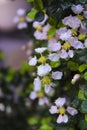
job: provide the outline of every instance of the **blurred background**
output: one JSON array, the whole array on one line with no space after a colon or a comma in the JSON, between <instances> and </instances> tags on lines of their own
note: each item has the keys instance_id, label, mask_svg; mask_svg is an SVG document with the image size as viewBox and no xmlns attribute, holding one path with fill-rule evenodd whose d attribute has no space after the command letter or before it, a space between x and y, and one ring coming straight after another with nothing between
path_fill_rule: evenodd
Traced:
<instances>
[{"instance_id":1,"label":"blurred background","mask_svg":"<svg viewBox=\"0 0 87 130\"><path fill-rule=\"evenodd\" d=\"M17 25L13 22L14 18L17 14L17 10L21 8L22 9L26 9L26 10L31 8L31 5L30 4L25 1L27 0L0 0L0 50L4 53L5 57L3 66L11 66L15 68L15 69L19 69L22 62L23 61L25 61L27 57L26 56L25 52L22 50L22 46L27 44L29 40L29 32L27 36L25 32L27 30L21 30L17 29Z\"/></svg>"},{"instance_id":2,"label":"blurred background","mask_svg":"<svg viewBox=\"0 0 87 130\"><path fill-rule=\"evenodd\" d=\"M25 16L25 14L22 9L26 10L31 8L31 5L24 0L0 0L0 130L17 130L21 129L22 130L27 129L25 130L35 129L29 127L28 122L29 114L31 113L30 104L31 104L28 97L30 89L31 84L30 84L32 80L30 75L29 68L27 63L30 55L31 55L33 46L33 41L30 40L31 32L32 29L30 28L31 24L30 22L28 25L27 24L29 30L26 30L26 28L22 29L18 29L17 25L14 21L15 16L19 15L20 16L20 20L19 22L23 22L24 20L23 15L22 17L23 12ZM21 11L17 12L18 9L21 9ZM18 20L16 16L16 23L18 22L17 20Z\"/></svg>"}]
</instances>

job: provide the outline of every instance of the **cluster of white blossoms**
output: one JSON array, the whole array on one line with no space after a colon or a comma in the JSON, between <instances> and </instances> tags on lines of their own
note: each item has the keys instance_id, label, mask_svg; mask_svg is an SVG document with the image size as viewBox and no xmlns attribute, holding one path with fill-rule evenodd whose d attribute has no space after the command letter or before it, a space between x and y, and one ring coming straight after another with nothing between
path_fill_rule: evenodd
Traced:
<instances>
[{"instance_id":1,"label":"cluster of white blossoms","mask_svg":"<svg viewBox=\"0 0 87 130\"><path fill-rule=\"evenodd\" d=\"M16 24L18 29L24 29L28 27L28 22L32 22L32 19L28 18L26 12L26 10L22 8L19 8L17 11L17 16L14 17L13 22L14 23Z\"/></svg>"},{"instance_id":2,"label":"cluster of white blossoms","mask_svg":"<svg viewBox=\"0 0 87 130\"><path fill-rule=\"evenodd\" d=\"M41 105L41 101L42 101L42 105L47 104L49 104L48 99L45 95L51 95L53 94L55 90L55 85L56 87L55 83L52 82L52 80L61 80L62 76L63 76L63 72L59 71L52 71L52 69L49 63L46 63L47 59L44 55L43 53L48 50L47 49L46 47L41 47L43 48L36 48L35 51L37 54L38 52L40 56L38 59L35 55L34 57L30 59L29 64L29 65L33 66L37 66L35 65L39 64L41 65L38 65L37 69L37 73L38 77L34 79L34 89L30 94L30 98L33 100L37 98L39 98L39 105Z\"/></svg>"},{"instance_id":3,"label":"cluster of white blossoms","mask_svg":"<svg viewBox=\"0 0 87 130\"><path fill-rule=\"evenodd\" d=\"M67 123L68 121L68 114L70 114L72 116L76 115L78 112L75 108L69 106L67 107L63 106L66 104L66 98L63 98L59 97L59 98L55 100L55 105L51 106L51 108L49 110L50 113L53 114L58 114L59 115L57 119L57 123L60 123L58 124L63 123Z\"/></svg>"},{"instance_id":4,"label":"cluster of white blossoms","mask_svg":"<svg viewBox=\"0 0 87 130\"><path fill-rule=\"evenodd\" d=\"M34 86L33 90L30 94L29 98L33 100L37 98L38 98L39 105L50 104L49 98L48 98L51 94L55 93L55 87L56 85L55 80L58 81L63 79L64 73L60 68L58 71L58 68L54 70L53 69L51 65L51 63L57 64L56 63L60 62L61 59L64 59L65 61L74 57L75 51L81 50L82 49L87 48L87 27L85 21L87 18L87 12L83 7L82 5L73 5L71 8L73 12L75 15L74 16L72 15L65 17L61 22L61 23L63 26L56 29L55 35L49 35L48 32L52 27L48 24L45 24L48 18L46 14L45 17L43 21L41 22L33 22L33 26L36 30L34 33L35 38L38 40L48 40L47 47L40 47L35 49L36 55L29 60L29 65L33 66L37 66L37 76L34 80ZM69 107L71 106L66 107L66 99L64 98L59 98L55 101L55 105L51 107L49 111L50 111L51 114L55 114L55 113L59 114L57 121L57 123L67 123L68 121L68 114L70 114L72 116L76 115L78 112L75 108ZM80 74L75 74L72 79L70 83L75 84L78 79L80 78Z\"/></svg>"}]
</instances>

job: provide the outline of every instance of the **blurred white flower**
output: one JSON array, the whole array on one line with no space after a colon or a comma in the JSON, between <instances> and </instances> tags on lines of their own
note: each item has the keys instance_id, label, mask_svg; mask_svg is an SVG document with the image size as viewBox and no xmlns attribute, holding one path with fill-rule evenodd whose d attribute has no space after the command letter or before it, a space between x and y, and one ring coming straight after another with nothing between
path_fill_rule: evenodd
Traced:
<instances>
[{"instance_id":1,"label":"blurred white flower","mask_svg":"<svg viewBox=\"0 0 87 130\"><path fill-rule=\"evenodd\" d=\"M60 38L59 39L67 41L72 35L72 34L71 30L66 28L66 27L62 28L61 28L56 31L56 37Z\"/></svg>"},{"instance_id":2,"label":"blurred white flower","mask_svg":"<svg viewBox=\"0 0 87 130\"><path fill-rule=\"evenodd\" d=\"M5 111L5 107L3 103L0 103L0 111Z\"/></svg>"},{"instance_id":3,"label":"blurred white flower","mask_svg":"<svg viewBox=\"0 0 87 130\"><path fill-rule=\"evenodd\" d=\"M44 76L48 74L51 70L51 69L50 65L46 63L47 64L38 66L37 74L40 76Z\"/></svg>"},{"instance_id":4,"label":"blurred white flower","mask_svg":"<svg viewBox=\"0 0 87 130\"><path fill-rule=\"evenodd\" d=\"M35 52L40 53L42 53L48 49L45 47L40 47L42 48L37 48L36 47Z\"/></svg>"},{"instance_id":5,"label":"blurred white flower","mask_svg":"<svg viewBox=\"0 0 87 130\"><path fill-rule=\"evenodd\" d=\"M75 84L78 79L80 78L80 74L75 74L72 79L71 82L73 84Z\"/></svg>"},{"instance_id":6,"label":"blurred white flower","mask_svg":"<svg viewBox=\"0 0 87 130\"><path fill-rule=\"evenodd\" d=\"M40 91L41 89L41 81L39 77L38 77L34 79L34 91Z\"/></svg>"},{"instance_id":7,"label":"blurred white flower","mask_svg":"<svg viewBox=\"0 0 87 130\"><path fill-rule=\"evenodd\" d=\"M87 48L87 38L84 43L85 48Z\"/></svg>"},{"instance_id":8,"label":"blurred white flower","mask_svg":"<svg viewBox=\"0 0 87 130\"><path fill-rule=\"evenodd\" d=\"M16 25L17 23L17 28L19 29L23 29L27 28L28 24L27 26L27 22L32 22L32 20L27 17L26 14L26 10L21 8L17 10L17 16L14 17L13 21Z\"/></svg>"},{"instance_id":9,"label":"blurred white flower","mask_svg":"<svg viewBox=\"0 0 87 130\"><path fill-rule=\"evenodd\" d=\"M84 17L87 18L87 11L82 12L84 13Z\"/></svg>"},{"instance_id":10,"label":"blurred white flower","mask_svg":"<svg viewBox=\"0 0 87 130\"><path fill-rule=\"evenodd\" d=\"M54 87L57 86L53 83L49 83L51 84L45 84L45 90L44 90L46 94L51 95L53 94L55 90L54 91Z\"/></svg>"},{"instance_id":11,"label":"blurred white flower","mask_svg":"<svg viewBox=\"0 0 87 130\"><path fill-rule=\"evenodd\" d=\"M37 57L35 55L34 57L30 59L28 64L32 66L35 66L37 63Z\"/></svg>"},{"instance_id":12,"label":"blurred white flower","mask_svg":"<svg viewBox=\"0 0 87 130\"><path fill-rule=\"evenodd\" d=\"M58 71L54 72L52 72L52 78L56 80L60 80L62 78L63 74L62 72Z\"/></svg>"},{"instance_id":13,"label":"blurred white flower","mask_svg":"<svg viewBox=\"0 0 87 130\"><path fill-rule=\"evenodd\" d=\"M61 49L61 43L60 42L54 43L56 42L49 42L48 45L48 50L51 51L57 52L58 51Z\"/></svg>"},{"instance_id":14,"label":"blurred white flower","mask_svg":"<svg viewBox=\"0 0 87 130\"><path fill-rule=\"evenodd\" d=\"M48 59L54 62L58 61L60 57L59 56L57 53L53 53L48 55Z\"/></svg>"},{"instance_id":15,"label":"blurred white flower","mask_svg":"<svg viewBox=\"0 0 87 130\"><path fill-rule=\"evenodd\" d=\"M47 33L46 33L36 30L34 33L34 37L38 40L45 40L47 37Z\"/></svg>"},{"instance_id":16,"label":"blurred white flower","mask_svg":"<svg viewBox=\"0 0 87 130\"><path fill-rule=\"evenodd\" d=\"M79 5L72 5L71 10L72 8L72 11L76 14L80 14L84 9L82 5L78 4Z\"/></svg>"},{"instance_id":17,"label":"blurred white flower","mask_svg":"<svg viewBox=\"0 0 87 130\"><path fill-rule=\"evenodd\" d=\"M69 15L71 16L66 17L62 20L63 24L67 25L74 29L78 29L80 27L81 23L80 19L75 16Z\"/></svg>"}]
</instances>

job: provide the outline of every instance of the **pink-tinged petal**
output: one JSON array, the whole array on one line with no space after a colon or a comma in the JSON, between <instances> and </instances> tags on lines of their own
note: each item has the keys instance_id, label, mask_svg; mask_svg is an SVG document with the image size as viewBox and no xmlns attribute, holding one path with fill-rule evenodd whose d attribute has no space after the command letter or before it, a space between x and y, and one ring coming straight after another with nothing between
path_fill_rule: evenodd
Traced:
<instances>
[{"instance_id":1,"label":"pink-tinged petal","mask_svg":"<svg viewBox=\"0 0 87 130\"><path fill-rule=\"evenodd\" d=\"M37 96L36 92L32 91L34 92L31 92L29 96L30 98L30 99L34 100L38 97Z\"/></svg>"},{"instance_id":2,"label":"pink-tinged petal","mask_svg":"<svg viewBox=\"0 0 87 130\"><path fill-rule=\"evenodd\" d=\"M63 98L59 97L56 101L55 99L55 103L58 107L62 107L66 102L66 98Z\"/></svg>"},{"instance_id":3,"label":"pink-tinged petal","mask_svg":"<svg viewBox=\"0 0 87 130\"><path fill-rule=\"evenodd\" d=\"M73 116L77 114L78 114L78 112L75 108L71 107L68 107L67 110L68 113Z\"/></svg>"},{"instance_id":4,"label":"pink-tinged petal","mask_svg":"<svg viewBox=\"0 0 87 130\"><path fill-rule=\"evenodd\" d=\"M63 123L63 116L60 114L57 119L57 122L58 124Z\"/></svg>"},{"instance_id":5,"label":"pink-tinged petal","mask_svg":"<svg viewBox=\"0 0 87 130\"><path fill-rule=\"evenodd\" d=\"M50 113L53 114L57 113L58 109L57 110L57 106L51 106L51 108L49 110Z\"/></svg>"},{"instance_id":6,"label":"pink-tinged petal","mask_svg":"<svg viewBox=\"0 0 87 130\"><path fill-rule=\"evenodd\" d=\"M68 116L65 114L63 117L63 122L66 123L68 122Z\"/></svg>"}]
</instances>

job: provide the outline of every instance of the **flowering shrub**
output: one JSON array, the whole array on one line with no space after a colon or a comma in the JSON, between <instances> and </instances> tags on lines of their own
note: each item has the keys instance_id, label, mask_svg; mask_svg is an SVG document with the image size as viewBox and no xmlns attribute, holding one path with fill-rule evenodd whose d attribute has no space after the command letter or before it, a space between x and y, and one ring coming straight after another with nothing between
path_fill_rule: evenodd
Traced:
<instances>
[{"instance_id":1,"label":"flowering shrub","mask_svg":"<svg viewBox=\"0 0 87 130\"><path fill-rule=\"evenodd\" d=\"M32 21L32 25L34 29L34 33L33 35L36 40L40 42L34 50L34 54L29 61L29 66L33 66L36 72L34 78L33 87L29 94L29 98L32 103L31 109L36 109L27 122L30 124L31 129L48 130L87 130L87 74L87 20L87 0L59 0L27 0L28 2L32 2L34 6L28 13L28 18Z\"/></svg>"}]
</instances>

